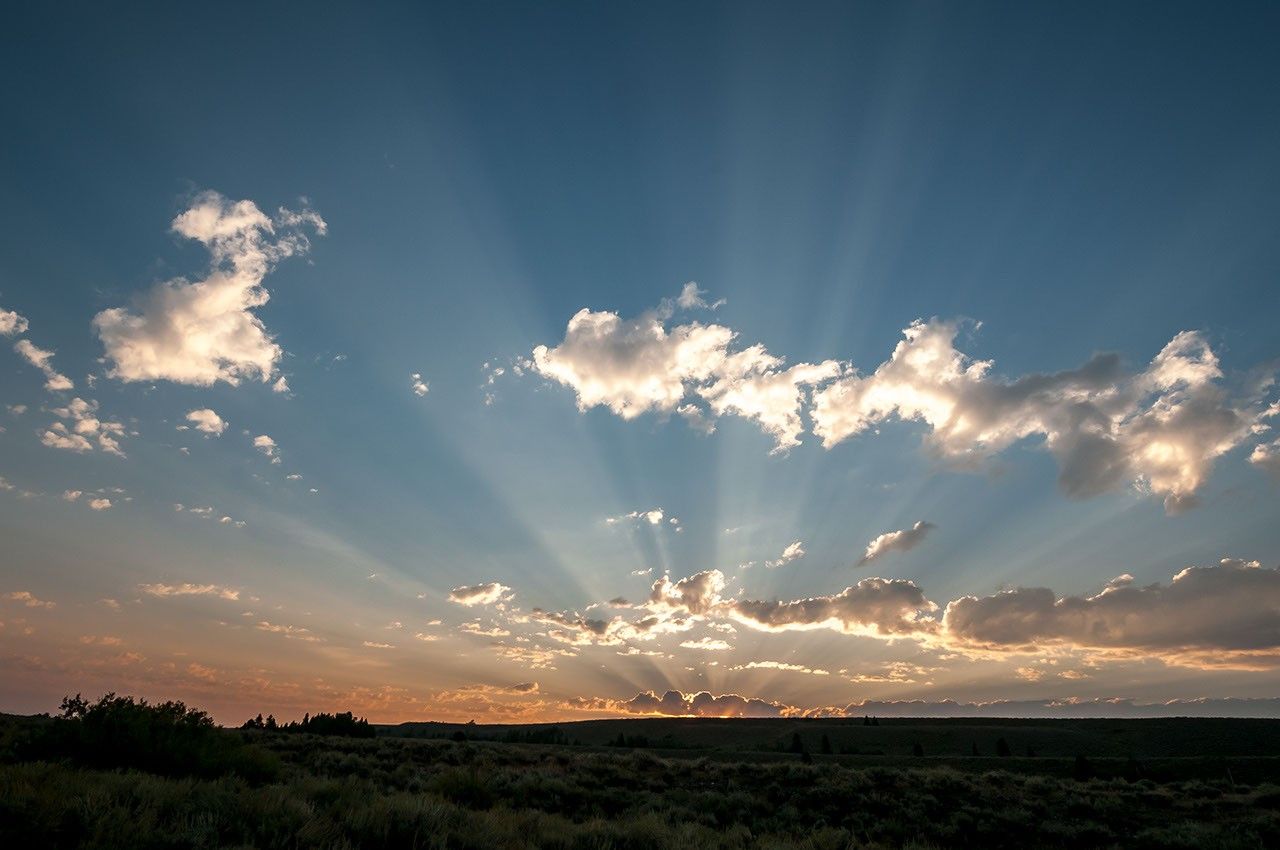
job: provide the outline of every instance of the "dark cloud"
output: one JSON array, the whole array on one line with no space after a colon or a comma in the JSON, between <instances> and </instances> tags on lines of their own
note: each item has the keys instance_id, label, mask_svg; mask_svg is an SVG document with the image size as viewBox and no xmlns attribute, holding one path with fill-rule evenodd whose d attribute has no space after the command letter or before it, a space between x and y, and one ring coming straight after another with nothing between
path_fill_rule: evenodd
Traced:
<instances>
[{"instance_id":1,"label":"dark cloud","mask_svg":"<svg viewBox=\"0 0 1280 850\"><path fill-rule=\"evenodd\" d=\"M741 600L727 604L729 613L740 622L758 629L773 631L809 629L828 627L851 633L865 633L883 636L902 636L931 632L936 629L936 621L925 616L937 607L925 597L923 591L910 580L884 578L866 578L837 594L790 601L763 601Z\"/></svg>"},{"instance_id":2,"label":"dark cloud","mask_svg":"<svg viewBox=\"0 0 1280 850\"><path fill-rule=\"evenodd\" d=\"M1218 566L1187 568L1176 575L1170 584L1134 585L1130 576L1119 577L1094 596L1058 596L1046 588L1018 588L983 597L966 596L950 602L943 617L944 633L950 642L995 649L1030 649L1054 645L1153 653L1197 666L1275 666L1280 663L1280 570L1260 567L1258 563L1224 558Z\"/></svg>"}]
</instances>

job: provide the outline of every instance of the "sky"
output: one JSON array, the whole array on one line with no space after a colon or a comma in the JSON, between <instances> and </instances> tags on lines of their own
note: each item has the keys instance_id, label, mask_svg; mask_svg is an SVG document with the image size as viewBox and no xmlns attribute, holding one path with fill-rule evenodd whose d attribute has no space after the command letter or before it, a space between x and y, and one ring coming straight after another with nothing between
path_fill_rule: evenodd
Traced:
<instances>
[{"instance_id":1,"label":"sky","mask_svg":"<svg viewBox=\"0 0 1280 850\"><path fill-rule=\"evenodd\" d=\"M1280 715L1280 155L1280 10L1273 4L479 4L16 7L0 36L0 558L0 711L49 712L74 692L186 699L228 724L256 714L351 709L374 720L545 721L648 714Z\"/></svg>"}]
</instances>

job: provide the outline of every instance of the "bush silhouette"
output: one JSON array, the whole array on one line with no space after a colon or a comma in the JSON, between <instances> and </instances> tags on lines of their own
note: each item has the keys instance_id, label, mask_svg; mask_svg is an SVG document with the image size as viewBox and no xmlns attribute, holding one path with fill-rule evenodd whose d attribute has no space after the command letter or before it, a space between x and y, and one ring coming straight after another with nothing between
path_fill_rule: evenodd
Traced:
<instances>
[{"instance_id":1,"label":"bush silhouette","mask_svg":"<svg viewBox=\"0 0 1280 850\"><path fill-rule=\"evenodd\" d=\"M273 755L244 744L237 737L216 727L208 714L177 701L154 703L109 693L90 703L79 694L62 699L60 718L42 727L22 749L25 758L45 760L67 760L94 768L132 768L170 776L192 775L210 777L234 772L256 782L273 778L280 768Z\"/></svg>"}]
</instances>

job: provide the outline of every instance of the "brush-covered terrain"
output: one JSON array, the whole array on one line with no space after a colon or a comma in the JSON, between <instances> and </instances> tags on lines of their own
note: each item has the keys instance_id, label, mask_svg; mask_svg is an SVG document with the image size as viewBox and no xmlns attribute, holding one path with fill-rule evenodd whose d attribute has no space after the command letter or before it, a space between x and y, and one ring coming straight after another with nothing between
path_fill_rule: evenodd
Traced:
<instances>
[{"instance_id":1,"label":"brush-covered terrain","mask_svg":"<svg viewBox=\"0 0 1280 850\"><path fill-rule=\"evenodd\" d=\"M1111 847L1259 848L1280 846L1280 722L1200 719L1106 721L641 719L530 726L432 724L374 727L343 715L320 715L303 723L222 730L203 713L179 704L148 705L116 697L96 701L68 700L61 718L0 717L0 847L216 848L560 848L576 850L696 848L936 848Z\"/></svg>"}]
</instances>

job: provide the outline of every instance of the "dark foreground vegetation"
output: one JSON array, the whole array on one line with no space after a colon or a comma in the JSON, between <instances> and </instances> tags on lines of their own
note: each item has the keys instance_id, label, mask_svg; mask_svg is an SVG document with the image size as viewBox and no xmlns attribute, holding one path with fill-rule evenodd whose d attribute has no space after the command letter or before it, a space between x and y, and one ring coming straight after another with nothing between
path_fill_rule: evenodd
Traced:
<instances>
[{"instance_id":1,"label":"dark foreground vegetation","mask_svg":"<svg viewBox=\"0 0 1280 850\"><path fill-rule=\"evenodd\" d=\"M1280 725L1263 721L1183 721L1163 726L1183 741L1148 732L1165 721L1102 721L1087 735L1071 722L933 721L729 721L645 720L524 727L445 726L379 727L377 738L351 736L356 720L323 721L311 731L259 728L225 730L181 703L150 705L112 696L99 701L67 700L61 719L0 717L0 847L215 848L563 848L567 850L665 850L669 848L1021 848L1025 847L1256 848L1280 846L1280 759L1271 748ZM873 750L871 732L894 730L875 754L840 753L840 749ZM1218 753L1205 753L1204 738L1185 735L1199 724ZM736 722L739 746L705 747L705 739L732 741ZM675 744L669 749L628 747L628 741ZM1098 748L1069 755L1059 749L1091 742ZM1148 739L1154 749L1115 753Z\"/></svg>"}]
</instances>

